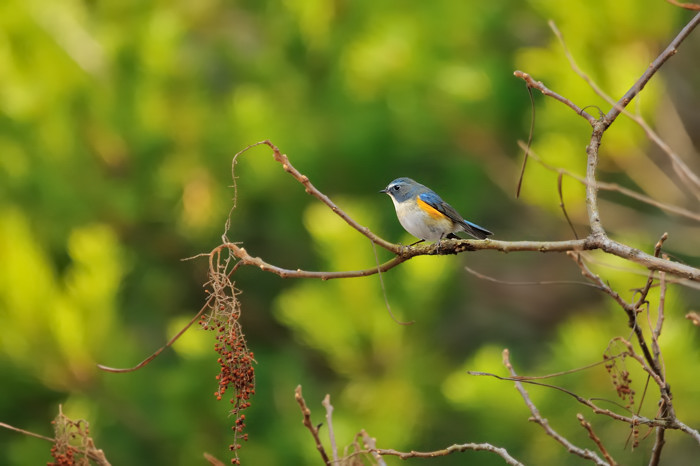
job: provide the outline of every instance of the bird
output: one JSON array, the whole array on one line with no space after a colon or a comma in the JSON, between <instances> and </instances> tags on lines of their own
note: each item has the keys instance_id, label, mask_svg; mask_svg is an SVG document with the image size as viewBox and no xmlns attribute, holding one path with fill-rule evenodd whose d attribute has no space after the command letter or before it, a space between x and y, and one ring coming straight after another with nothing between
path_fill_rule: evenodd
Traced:
<instances>
[{"instance_id":1,"label":"bird","mask_svg":"<svg viewBox=\"0 0 700 466\"><path fill-rule=\"evenodd\" d=\"M450 205L431 189L407 177L401 177L390 182L387 187L379 191L390 196L393 202L399 222L407 232L420 239L411 246L424 241L438 242L438 246L442 239L460 239L455 233L464 232L478 239L485 239L494 233L480 226L466 220Z\"/></svg>"}]
</instances>

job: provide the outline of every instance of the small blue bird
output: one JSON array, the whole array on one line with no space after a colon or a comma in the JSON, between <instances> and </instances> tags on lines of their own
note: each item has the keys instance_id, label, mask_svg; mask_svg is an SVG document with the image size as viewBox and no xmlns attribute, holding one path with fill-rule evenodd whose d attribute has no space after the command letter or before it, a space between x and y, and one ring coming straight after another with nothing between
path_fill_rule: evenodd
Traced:
<instances>
[{"instance_id":1,"label":"small blue bird","mask_svg":"<svg viewBox=\"0 0 700 466\"><path fill-rule=\"evenodd\" d=\"M484 239L494 233L466 220L451 206L432 190L410 178L402 177L394 180L384 189L379 192L389 194L393 202L399 221L406 231L420 239L416 244L425 240L439 243L441 239L450 238L460 239L455 233L462 231L478 239Z\"/></svg>"}]
</instances>

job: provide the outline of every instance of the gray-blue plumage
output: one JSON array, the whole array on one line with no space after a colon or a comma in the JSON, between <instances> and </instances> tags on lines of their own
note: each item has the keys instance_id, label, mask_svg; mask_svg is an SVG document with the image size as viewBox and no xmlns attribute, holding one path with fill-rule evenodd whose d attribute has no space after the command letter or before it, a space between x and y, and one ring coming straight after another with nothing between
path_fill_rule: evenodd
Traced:
<instances>
[{"instance_id":1,"label":"gray-blue plumage","mask_svg":"<svg viewBox=\"0 0 700 466\"><path fill-rule=\"evenodd\" d=\"M389 195L393 201L399 221L408 232L422 240L439 241L444 238L458 238L455 233L462 231L478 239L484 239L494 233L486 229L464 219L456 210L433 191L425 186L409 178L404 177L393 180L385 189L379 191Z\"/></svg>"}]
</instances>

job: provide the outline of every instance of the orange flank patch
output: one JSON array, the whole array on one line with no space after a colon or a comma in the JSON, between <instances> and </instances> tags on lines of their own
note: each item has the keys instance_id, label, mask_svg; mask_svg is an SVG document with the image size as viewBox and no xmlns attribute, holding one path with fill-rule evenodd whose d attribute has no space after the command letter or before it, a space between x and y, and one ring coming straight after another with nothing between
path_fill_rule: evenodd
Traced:
<instances>
[{"instance_id":1,"label":"orange flank patch","mask_svg":"<svg viewBox=\"0 0 700 466\"><path fill-rule=\"evenodd\" d=\"M417 196L416 198L417 204L420 208L433 218L436 219L442 219L446 217L446 216L436 209L421 199Z\"/></svg>"}]
</instances>

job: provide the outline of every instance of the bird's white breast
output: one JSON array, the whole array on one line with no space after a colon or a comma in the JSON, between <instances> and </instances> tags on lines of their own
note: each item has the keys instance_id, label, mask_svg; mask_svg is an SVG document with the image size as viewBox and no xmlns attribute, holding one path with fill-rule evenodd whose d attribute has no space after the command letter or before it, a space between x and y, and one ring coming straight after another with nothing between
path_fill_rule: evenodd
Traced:
<instances>
[{"instance_id":1,"label":"bird's white breast","mask_svg":"<svg viewBox=\"0 0 700 466\"><path fill-rule=\"evenodd\" d=\"M448 234L459 230L452 221L446 218L440 219L433 218L424 211L414 202L408 202L398 203L391 195L399 221L406 231L417 238L429 241L438 241L444 236Z\"/></svg>"}]
</instances>

